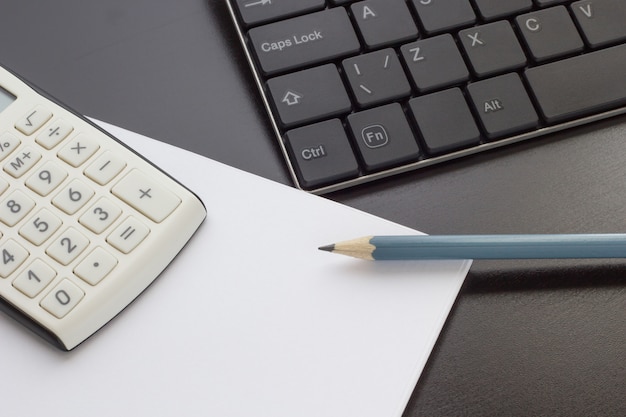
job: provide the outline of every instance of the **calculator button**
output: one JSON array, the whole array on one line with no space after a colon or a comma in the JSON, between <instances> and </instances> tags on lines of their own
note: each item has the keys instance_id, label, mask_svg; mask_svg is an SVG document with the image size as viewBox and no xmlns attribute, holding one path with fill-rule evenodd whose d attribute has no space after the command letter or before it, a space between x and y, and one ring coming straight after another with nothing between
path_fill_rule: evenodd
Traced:
<instances>
[{"instance_id":1,"label":"calculator button","mask_svg":"<svg viewBox=\"0 0 626 417\"><path fill-rule=\"evenodd\" d=\"M15 190L5 198L0 204L0 221L1 221L8 226L13 226L17 223L32 210L35 205L35 201L30 198L23 192L19 190Z\"/></svg>"},{"instance_id":2,"label":"calculator button","mask_svg":"<svg viewBox=\"0 0 626 417\"><path fill-rule=\"evenodd\" d=\"M87 203L87 201L95 194L94 190L79 180L74 179L58 194L52 199L52 203L67 214L74 214Z\"/></svg>"},{"instance_id":3,"label":"calculator button","mask_svg":"<svg viewBox=\"0 0 626 417\"><path fill-rule=\"evenodd\" d=\"M51 149L59 143L69 135L73 130L73 126L67 122L61 119L58 119L53 122L44 130L36 137L35 142L47 149Z\"/></svg>"},{"instance_id":4,"label":"calculator button","mask_svg":"<svg viewBox=\"0 0 626 417\"><path fill-rule=\"evenodd\" d=\"M88 136L81 134L74 138L58 152L57 156L64 161L74 167L77 167L81 165L95 153L99 148L99 144Z\"/></svg>"},{"instance_id":5,"label":"calculator button","mask_svg":"<svg viewBox=\"0 0 626 417\"><path fill-rule=\"evenodd\" d=\"M150 229L138 220L133 217L129 217L114 230L107 238L107 242L120 251L126 254L130 252L145 239L150 232Z\"/></svg>"},{"instance_id":6,"label":"calculator button","mask_svg":"<svg viewBox=\"0 0 626 417\"><path fill-rule=\"evenodd\" d=\"M93 232L99 234L107 228L118 218L122 211L119 207L106 198L101 198L92 206L79 218L79 222L84 226Z\"/></svg>"},{"instance_id":7,"label":"calculator button","mask_svg":"<svg viewBox=\"0 0 626 417\"><path fill-rule=\"evenodd\" d=\"M112 193L152 220L158 223L165 219L179 205L181 201L179 197L136 169L134 169L112 188Z\"/></svg>"},{"instance_id":8,"label":"calculator button","mask_svg":"<svg viewBox=\"0 0 626 417\"><path fill-rule=\"evenodd\" d=\"M411 92L411 88L394 49L384 49L344 60L342 66L354 96L359 106L364 107L399 99L408 96Z\"/></svg>"},{"instance_id":9,"label":"calculator button","mask_svg":"<svg viewBox=\"0 0 626 417\"><path fill-rule=\"evenodd\" d=\"M4 159L16 149L20 145L21 141L15 136L9 133L4 132L0 137L0 161Z\"/></svg>"},{"instance_id":10,"label":"calculator button","mask_svg":"<svg viewBox=\"0 0 626 417\"><path fill-rule=\"evenodd\" d=\"M4 171L6 172L15 178L19 178L37 163L42 156L42 154L33 148L27 146L8 160L4 167Z\"/></svg>"},{"instance_id":11,"label":"calculator button","mask_svg":"<svg viewBox=\"0 0 626 417\"><path fill-rule=\"evenodd\" d=\"M99 247L92 252L75 268L74 273L86 282L92 285L96 285L111 272L118 262L116 258L108 252Z\"/></svg>"},{"instance_id":12,"label":"calculator button","mask_svg":"<svg viewBox=\"0 0 626 417\"><path fill-rule=\"evenodd\" d=\"M0 277L5 278L13 272L26 260L29 255L28 251L14 240L10 239L0 246Z\"/></svg>"},{"instance_id":13,"label":"calculator button","mask_svg":"<svg viewBox=\"0 0 626 417\"><path fill-rule=\"evenodd\" d=\"M19 234L33 244L39 246L54 234L62 224L62 221L55 215L47 209L43 208L38 212L27 222L19 229Z\"/></svg>"},{"instance_id":14,"label":"calculator button","mask_svg":"<svg viewBox=\"0 0 626 417\"><path fill-rule=\"evenodd\" d=\"M39 105L32 110L26 114L15 124L15 128L21 132L26 135L30 135L41 127L52 117L52 113L44 107Z\"/></svg>"},{"instance_id":15,"label":"calculator button","mask_svg":"<svg viewBox=\"0 0 626 417\"><path fill-rule=\"evenodd\" d=\"M89 239L75 229L70 227L65 231L46 249L46 253L62 265L67 265L75 259L78 255L84 251L89 244Z\"/></svg>"},{"instance_id":16,"label":"calculator button","mask_svg":"<svg viewBox=\"0 0 626 417\"><path fill-rule=\"evenodd\" d=\"M81 300L85 294L78 286L67 279L64 279L41 301L40 306L51 314L60 319L70 312Z\"/></svg>"},{"instance_id":17,"label":"calculator button","mask_svg":"<svg viewBox=\"0 0 626 417\"><path fill-rule=\"evenodd\" d=\"M100 185L105 185L121 172L126 166L126 162L123 160L117 157L110 151L106 151L86 168L84 174L89 178Z\"/></svg>"},{"instance_id":18,"label":"calculator button","mask_svg":"<svg viewBox=\"0 0 626 417\"><path fill-rule=\"evenodd\" d=\"M53 280L57 272L40 259L36 259L25 270L21 272L13 282L13 286L27 296L31 298L36 296Z\"/></svg>"},{"instance_id":19,"label":"calculator button","mask_svg":"<svg viewBox=\"0 0 626 417\"><path fill-rule=\"evenodd\" d=\"M25 183L31 190L42 196L46 196L62 183L68 175L66 171L60 167L60 165L52 161L48 161L38 168L35 173L28 178Z\"/></svg>"}]
</instances>

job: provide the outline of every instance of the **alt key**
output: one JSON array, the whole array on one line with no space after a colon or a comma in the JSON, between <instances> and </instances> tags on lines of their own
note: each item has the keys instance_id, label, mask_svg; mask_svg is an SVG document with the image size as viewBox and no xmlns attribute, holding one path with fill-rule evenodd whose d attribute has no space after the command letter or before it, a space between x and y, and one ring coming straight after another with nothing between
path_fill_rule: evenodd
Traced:
<instances>
[{"instance_id":1,"label":"alt key","mask_svg":"<svg viewBox=\"0 0 626 417\"><path fill-rule=\"evenodd\" d=\"M288 149L294 158L296 171L302 188L311 189L342 180L346 180L357 176L359 171L357 162L341 122L337 119L326 121L300 128L294 129L286 133L285 138Z\"/></svg>"}]
</instances>

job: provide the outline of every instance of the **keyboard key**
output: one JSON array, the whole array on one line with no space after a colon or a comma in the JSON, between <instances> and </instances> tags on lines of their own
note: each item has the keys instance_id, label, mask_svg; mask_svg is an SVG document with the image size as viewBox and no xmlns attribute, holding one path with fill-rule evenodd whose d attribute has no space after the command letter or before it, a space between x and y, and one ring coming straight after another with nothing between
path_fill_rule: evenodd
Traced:
<instances>
[{"instance_id":1,"label":"keyboard key","mask_svg":"<svg viewBox=\"0 0 626 417\"><path fill-rule=\"evenodd\" d=\"M467 88L486 135L490 140L506 135L516 134L538 126L538 117L517 73L512 73L470 84Z\"/></svg>"},{"instance_id":2,"label":"keyboard key","mask_svg":"<svg viewBox=\"0 0 626 417\"><path fill-rule=\"evenodd\" d=\"M363 39L365 43L370 49L384 46L396 42L410 40L416 38L418 34L418 30L412 17L404 0L368 0L355 3L351 6L351 11Z\"/></svg>"},{"instance_id":3,"label":"keyboard key","mask_svg":"<svg viewBox=\"0 0 626 417\"><path fill-rule=\"evenodd\" d=\"M343 61L342 65L344 73L347 77L354 96L359 106L364 107L391 101L409 96L411 92L411 88L394 49L385 49L379 51L357 56Z\"/></svg>"},{"instance_id":4,"label":"keyboard key","mask_svg":"<svg viewBox=\"0 0 626 417\"><path fill-rule=\"evenodd\" d=\"M474 0L482 17L486 20L491 20L526 11L531 9L532 5L532 0Z\"/></svg>"},{"instance_id":5,"label":"keyboard key","mask_svg":"<svg viewBox=\"0 0 626 417\"><path fill-rule=\"evenodd\" d=\"M248 33L262 70L267 75L272 75L278 72L323 62L359 51L360 44L344 7L339 7L262 26L251 29Z\"/></svg>"},{"instance_id":6,"label":"keyboard key","mask_svg":"<svg viewBox=\"0 0 626 417\"><path fill-rule=\"evenodd\" d=\"M412 0L412 3L425 30L429 34L440 32L470 25L474 23L476 19L475 14L469 0L449 0L445 1L435 0Z\"/></svg>"},{"instance_id":7,"label":"keyboard key","mask_svg":"<svg viewBox=\"0 0 626 417\"><path fill-rule=\"evenodd\" d=\"M420 154L419 148L402 109L398 102L388 105L367 110L350 115L347 119L358 149L368 171L374 171L394 167L401 163L416 160Z\"/></svg>"},{"instance_id":8,"label":"keyboard key","mask_svg":"<svg viewBox=\"0 0 626 417\"><path fill-rule=\"evenodd\" d=\"M626 2L623 0L596 0L592 1L586 0L572 3L570 7L584 36L585 40L589 46L595 48L609 44L618 41L622 41L626 40Z\"/></svg>"},{"instance_id":9,"label":"keyboard key","mask_svg":"<svg viewBox=\"0 0 626 417\"><path fill-rule=\"evenodd\" d=\"M337 118L327 121L288 131L285 136L286 145L295 163L294 168L297 172L300 181L304 188L310 189L334 182L345 180L356 177L359 171L357 162L341 122Z\"/></svg>"},{"instance_id":10,"label":"keyboard key","mask_svg":"<svg viewBox=\"0 0 626 417\"><path fill-rule=\"evenodd\" d=\"M273 103L277 110L282 124L287 127L306 122L315 121L349 112L351 108L351 103L342 81L334 64L329 64L271 79L267 83Z\"/></svg>"},{"instance_id":11,"label":"keyboard key","mask_svg":"<svg viewBox=\"0 0 626 417\"><path fill-rule=\"evenodd\" d=\"M300 13L322 9L324 6L324 0L294 0L282 1L260 0L237 0L236 5L243 21L248 25L261 23L280 18L287 17Z\"/></svg>"},{"instance_id":12,"label":"keyboard key","mask_svg":"<svg viewBox=\"0 0 626 417\"><path fill-rule=\"evenodd\" d=\"M409 106L422 138L426 146L426 151L432 155L439 154L478 144L480 139L480 134L466 101L460 89L454 88L415 98L409 101ZM454 119L454 123L449 122Z\"/></svg>"},{"instance_id":13,"label":"keyboard key","mask_svg":"<svg viewBox=\"0 0 626 417\"><path fill-rule=\"evenodd\" d=\"M527 62L526 57L508 21L500 21L460 31L458 35L465 51L468 56L474 72L478 77L485 77L523 67Z\"/></svg>"},{"instance_id":14,"label":"keyboard key","mask_svg":"<svg viewBox=\"0 0 626 417\"><path fill-rule=\"evenodd\" d=\"M528 48L534 60L538 62L542 62L581 51L584 46L583 42L569 14L564 6L558 6L534 12L519 16L516 19L517 25Z\"/></svg>"},{"instance_id":15,"label":"keyboard key","mask_svg":"<svg viewBox=\"0 0 626 417\"><path fill-rule=\"evenodd\" d=\"M446 34L406 44L401 47L401 52L414 84L419 92L425 92L466 81L469 77L469 73L462 57L451 35Z\"/></svg>"},{"instance_id":16,"label":"keyboard key","mask_svg":"<svg viewBox=\"0 0 626 417\"><path fill-rule=\"evenodd\" d=\"M555 123L587 115L593 112L599 112L611 109L626 104L626 83L624 83L624 74L626 74L626 44L613 47L566 59L526 70L526 78L544 118L550 123Z\"/></svg>"}]
</instances>

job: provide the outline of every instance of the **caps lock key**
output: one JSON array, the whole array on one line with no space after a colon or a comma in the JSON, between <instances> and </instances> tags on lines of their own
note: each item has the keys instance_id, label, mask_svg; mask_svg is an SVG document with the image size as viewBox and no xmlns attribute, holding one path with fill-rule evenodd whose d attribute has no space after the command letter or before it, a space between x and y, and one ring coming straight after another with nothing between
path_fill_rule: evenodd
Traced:
<instances>
[{"instance_id":1,"label":"caps lock key","mask_svg":"<svg viewBox=\"0 0 626 417\"><path fill-rule=\"evenodd\" d=\"M311 64L315 64L358 51L360 46L359 42L345 9L341 8L334 8L254 28L248 32L251 41L262 71L266 75L271 75L283 71Z\"/></svg>"}]
</instances>

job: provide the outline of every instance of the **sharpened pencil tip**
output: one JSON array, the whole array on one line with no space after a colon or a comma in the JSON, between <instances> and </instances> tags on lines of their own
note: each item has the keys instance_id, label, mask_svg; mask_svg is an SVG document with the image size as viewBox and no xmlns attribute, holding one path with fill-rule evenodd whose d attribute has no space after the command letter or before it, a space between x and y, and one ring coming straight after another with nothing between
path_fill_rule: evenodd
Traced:
<instances>
[{"instance_id":1,"label":"sharpened pencil tip","mask_svg":"<svg viewBox=\"0 0 626 417\"><path fill-rule=\"evenodd\" d=\"M320 250L329 252L333 252L335 248L335 245L333 244L328 245L322 246L318 248Z\"/></svg>"}]
</instances>

